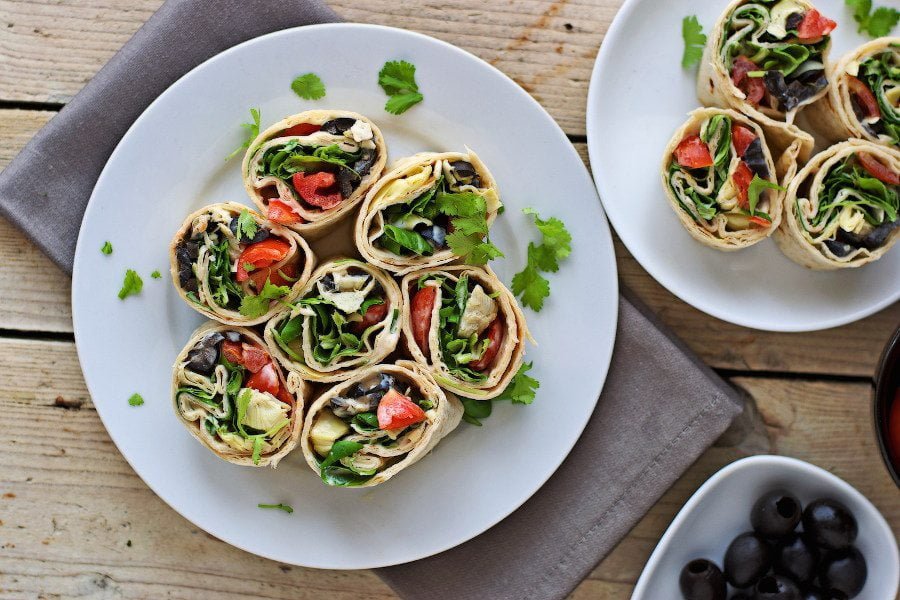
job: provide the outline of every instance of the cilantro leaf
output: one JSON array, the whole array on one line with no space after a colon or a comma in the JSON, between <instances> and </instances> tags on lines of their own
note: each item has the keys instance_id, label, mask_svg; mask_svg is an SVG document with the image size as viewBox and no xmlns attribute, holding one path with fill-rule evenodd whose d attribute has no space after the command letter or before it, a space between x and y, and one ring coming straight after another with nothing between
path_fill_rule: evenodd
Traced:
<instances>
[{"instance_id":1,"label":"cilantro leaf","mask_svg":"<svg viewBox=\"0 0 900 600\"><path fill-rule=\"evenodd\" d=\"M874 38L888 36L900 20L900 11L894 8L882 7L875 8L874 13L872 0L845 0L845 4L854 11L853 16L859 25L858 29L859 33L865 33Z\"/></svg>"},{"instance_id":2,"label":"cilantro leaf","mask_svg":"<svg viewBox=\"0 0 900 600\"><path fill-rule=\"evenodd\" d=\"M247 138L244 143L225 158L226 161L232 158L243 151L245 149L249 148L254 139L260 134L261 114L259 109L251 108L250 111L253 122L251 123L242 123L241 126L247 130Z\"/></svg>"},{"instance_id":3,"label":"cilantro leaf","mask_svg":"<svg viewBox=\"0 0 900 600\"><path fill-rule=\"evenodd\" d=\"M527 208L522 211L527 215L533 216L535 225L542 235L541 244L529 243L525 268L514 276L512 282L512 291L515 296L520 297L524 305L539 312L543 307L544 301L550 294L549 282L540 272L558 272L559 262L571 254L571 234L567 231L563 222L557 218L542 219L534 209Z\"/></svg>"},{"instance_id":4,"label":"cilantro leaf","mask_svg":"<svg viewBox=\"0 0 900 600\"><path fill-rule=\"evenodd\" d=\"M415 80L415 66L405 61L390 61L385 63L378 75L378 83L389 97L384 109L391 114L399 115L424 99Z\"/></svg>"},{"instance_id":5,"label":"cilantro leaf","mask_svg":"<svg viewBox=\"0 0 900 600\"><path fill-rule=\"evenodd\" d=\"M248 241L253 240L258 231L258 224L247 209L243 209L238 217L237 226L237 237L239 240L243 238Z\"/></svg>"},{"instance_id":6,"label":"cilantro leaf","mask_svg":"<svg viewBox=\"0 0 900 600\"><path fill-rule=\"evenodd\" d=\"M101 252L105 255L109 255L113 253L113 248L112 244L108 241L106 241L101 248Z\"/></svg>"},{"instance_id":7,"label":"cilantro leaf","mask_svg":"<svg viewBox=\"0 0 900 600\"><path fill-rule=\"evenodd\" d=\"M526 373L532 369L533 363L523 363L507 387L495 400L510 400L514 403L523 404L531 404L535 398L535 392L540 386L540 382Z\"/></svg>"},{"instance_id":8,"label":"cilantro leaf","mask_svg":"<svg viewBox=\"0 0 900 600\"><path fill-rule=\"evenodd\" d=\"M134 393L128 400L129 405L135 407L140 406L144 404L144 400L140 394Z\"/></svg>"},{"instance_id":9,"label":"cilantro leaf","mask_svg":"<svg viewBox=\"0 0 900 600\"><path fill-rule=\"evenodd\" d=\"M524 269L513 277L512 284L512 291L515 296L520 296L524 305L537 312L543 308L544 300L550 295L549 281L541 275L537 268L531 261L532 249L534 246L532 242L529 247L529 262Z\"/></svg>"},{"instance_id":10,"label":"cilantro leaf","mask_svg":"<svg viewBox=\"0 0 900 600\"><path fill-rule=\"evenodd\" d=\"M291 89L300 97L307 100L318 100L325 96L326 89L321 79L314 73L307 73L294 79L291 85Z\"/></svg>"},{"instance_id":11,"label":"cilantro leaf","mask_svg":"<svg viewBox=\"0 0 900 600\"><path fill-rule=\"evenodd\" d=\"M455 231L446 237L447 243L453 253L463 258L466 265L481 266L485 265L491 260L505 256L500 250L488 240L488 241L483 240L480 234L467 235L460 231Z\"/></svg>"},{"instance_id":12,"label":"cilantro leaf","mask_svg":"<svg viewBox=\"0 0 900 600\"><path fill-rule=\"evenodd\" d=\"M128 269L127 268L122 287L118 294L119 299L122 300L131 295L136 295L140 293L143 286L143 282L140 276L133 269Z\"/></svg>"},{"instance_id":13,"label":"cilantro leaf","mask_svg":"<svg viewBox=\"0 0 900 600\"><path fill-rule=\"evenodd\" d=\"M294 510L291 506L282 503L276 504L269 504L259 503L257 508L266 509L274 509L281 510L289 514L293 514Z\"/></svg>"},{"instance_id":14,"label":"cilantro leaf","mask_svg":"<svg viewBox=\"0 0 900 600\"><path fill-rule=\"evenodd\" d=\"M785 188L765 180L756 175L755 175L749 186L748 191L748 196L749 208L751 215L754 215L760 198L760 196L765 189L770 189L780 191L785 191Z\"/></svg>"},{"instance_id":15,"label":"cilantro leaf","mask_svg":"<svg viewBox=\"0 0 900 600\"><path fill-rule=\"evenodd\" d=\"M155 270L151 273L151 277L154 279L160 279L162 276L159 270Z\"/></svg>"},{"instance_id":16,"label":"cilantro leaf","mask_svg":"<svg viewBox=\"0 0 900 600\"><path fill-rule=\"evenodd\" d=\"M290 292L290 288L286 286L275 286L268 279L259 294L255 296L245 296L242 300L239 310L240 314L250 318L256 318L265 314L269 309L270 301L279 299L285 296Z\"/></svg>"},{"instance_id":17,"label":"cilantro leaf","mask_svg":"<svg viewBox=\"0 0 900 600\"><path fill-rule=\"evenodd\" d=\"M689 68L699 63L702 59L705 46L707 42L707 36L703 33L703 29L696 16L692 15L683 19L682 28L682 34L684 42L684 50L682 60L682 67Z\"/></svg>"}]
</instances>

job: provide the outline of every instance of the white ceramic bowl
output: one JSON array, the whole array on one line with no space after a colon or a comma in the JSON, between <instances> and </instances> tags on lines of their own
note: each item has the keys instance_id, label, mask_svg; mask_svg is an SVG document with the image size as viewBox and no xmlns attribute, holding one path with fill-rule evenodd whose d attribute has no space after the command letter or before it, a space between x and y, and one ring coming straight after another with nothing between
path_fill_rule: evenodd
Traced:
<instances>
[{"instance_id":1,"label":"white ceramic bowl","mask_svg":"<svg viewBox=\"0 0 900 600\"><path fill-rule=\"evenodd\" d=\"M724 467L703 484L688 501L672 522L648 561L634 590L632 600L679 600L678 581L681 570L693 558L707 558L721 567L726 549L735 536L751 529L749 515L753 504L760 495L775 489L785 489L795 494L804 506L816 498L832 498L846 505L857 519L859 534L855 544L865 557L868 569L867 581L857 600L890 600L896 598L900 576L900 561L896 539L889 525L870 501L846 482L825 470L797 459L766 455L741 459Z\"/></svg>"}]
</instances>

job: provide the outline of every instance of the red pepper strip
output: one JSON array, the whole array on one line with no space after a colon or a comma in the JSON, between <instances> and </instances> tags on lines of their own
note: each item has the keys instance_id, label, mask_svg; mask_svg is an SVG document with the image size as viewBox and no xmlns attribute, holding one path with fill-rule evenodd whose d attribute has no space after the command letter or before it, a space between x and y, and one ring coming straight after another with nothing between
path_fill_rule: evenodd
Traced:
<instances>
[{"instance_id":1,"label":"red pepper strip","mask_svg":"<svg viewBox=\"0 0 900 600\"><path fill-rule=\"evenodd\" d=\"M292 178L293 186L303 200L314 206L327 210L335 207L343 201L340 192L333 189L336 181L333 173L323 171L311 174L307 174L300 172L294 174Z\"/></svg>"}]
</instances>

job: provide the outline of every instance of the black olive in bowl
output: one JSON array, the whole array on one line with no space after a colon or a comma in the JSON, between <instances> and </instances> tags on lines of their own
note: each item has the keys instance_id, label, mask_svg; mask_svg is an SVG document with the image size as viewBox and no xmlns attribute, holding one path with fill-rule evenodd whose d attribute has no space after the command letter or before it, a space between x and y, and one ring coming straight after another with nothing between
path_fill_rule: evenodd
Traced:
<instances>
[{"instance_id":1,"label":"black olive in bowl","mask_svg":"<svg viewBox=\"0 0 900 600\"><path fill-rule=\"evenodd\" d=\"M679 580L680 589L685 600L725 600L727 588L725 577L720 569L713 563L704 559L695 559L688 563L682 570Z\"/></svg>"},{"instance_id":2,"label":"black olive in bowl","mask_svg":"<svg viewBox=\"0 0 900 600\"><path fill-rule=\"evenodd\" d=\"M900 488L900 439L897 434L900 417L900 328L898 328L885 348L878 368L873 408L876 434L884 463L896 485Z\"/></svg>"},{"instance_id":3,"label":"black olive in bowl","mask_svg":"<svg viewBox=\"0 0 900 600\"><path fill-rule=\"evenodd\" d=\"M829 591L834 590L844 593L848 598L852 598L859 594L865 583L867 576L867 568L864 556L854 547L831 553L824 558L819 568L819 579L822 588Z\"/></svg>"},{"instance_id":4,"label":"black olive in bowl","mask_svg":"<svg viewBox=\"0 0 900 600\"><path fill-rule=\"evenodd\" d=\"M731 585L738 588L744 588L752 585L767 572L771 564L771 550L765 540L755 532L746 532L736 537L729 546L724 557L724 570L726 578Z\"/></svg>"},{"instance_id":5,"label":"black olive in bowl","mask_svg":"<svg viewBox=\"0 0 900 600\"><path fill-rule=\"evenodd\" d=\"M815 576L819 554L815 547L808 543L801 533L793 533L782 541L774 550L773 567L776 573L785 575L799 583L804 584L812 580Z\"/></svg>"},{"instance_id":6,"label":"black olive in bowl","mask_svg":"<svg viewBox=\"0 0 900 600\"><path fill-rule=\"evenodd\" d=\"M770 492L759 498L753 507L750 516L753 529L762 536L768 538L781 538L792 532L800 521L802 510L799 500L791 494L779 492Z\"/></svg>"},{"instance_id":7,"label":"black olive in bowl","mask_svg":"<svg viewBox=\"0 0 900 600\"><path fill-rule=\"evenodd\" d=\"M802 521L804 530L811 542L820 547L832 550L837 550L849 547L854 541L858 533L858 526L855 518L846 506L834 500L828 499L819 499L810 503L803 512Z\"/></svg>"},{"instance_id":8,"label":"black olive in bowl","mask_svg":"<svg viewBox=\"0 0 900 600\"><path fill-rule=\"evenodd\" d=\"M755 600L802 600L802 595L800 589L796 583L787 577L780 575L767 575L758 581L755 588Z\"/></svg>"},{"instance_id":9,"label":"black olive in bowl","mask_svg":"<svg viewBox=\"0 0 900 600\"><path fill-rule=\"evenodd\" d=\"M812 588L807 590L803 596L803 600L848 600L847 596L841 592L834 590L825 591L818 589Z\"/></svg>"}]
</instances>

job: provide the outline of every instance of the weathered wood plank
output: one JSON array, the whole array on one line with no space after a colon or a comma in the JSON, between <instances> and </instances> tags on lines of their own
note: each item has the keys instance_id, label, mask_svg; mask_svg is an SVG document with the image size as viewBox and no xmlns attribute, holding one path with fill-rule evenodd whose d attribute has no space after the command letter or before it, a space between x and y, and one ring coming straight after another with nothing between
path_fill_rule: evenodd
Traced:
<instances>
[{"instance_id":1,"label":"weathered wood plank","mask_svg":"<svg viewBox=\"0 0 900 600\"><path fill-rule=\"evenodd\" d=\"M392 598L390 590L369 572L318 571L281 565L237 550L196 529L156 497L131 470L107 436L88 397L71 343L0 339L0 427L6 432L9 449L0 465L0 559L3 565L0 595L11 598L114 594L127 598L160 597L207 597L212 593L224 598L257 597L281 598L358 597L360 589L373 598ZM761 415L736 446L712 448L694 465L578 589L573 598L625 598L661 534L688 496L714 471L738 457L761 452L786 454L808 460L836 472L868 496L900 534L900 497L881 465L869 429L869 385L738 377L735 381L755 397ZM57 403L79 408L62 408Z\"/></svg>"},{"instance_id":2,"label":"weathered wood plank","mask_svg":"<svg viewBox=\"0 0 900 600\"><path fill-rule=\"evenodd\" d=\"M459 0L450 4L415 1L373 0L363 3L344 0L329 2L345 20L400 27L428 34L460 46L500 68L536 97L569 133L583 134L586 94L593 62L604 33L622 0L507 0L503 1ZM1 0L0 5L0 99L64 103L72 97L161 4L161 0Z\"/></svg>"}]
</instances>

